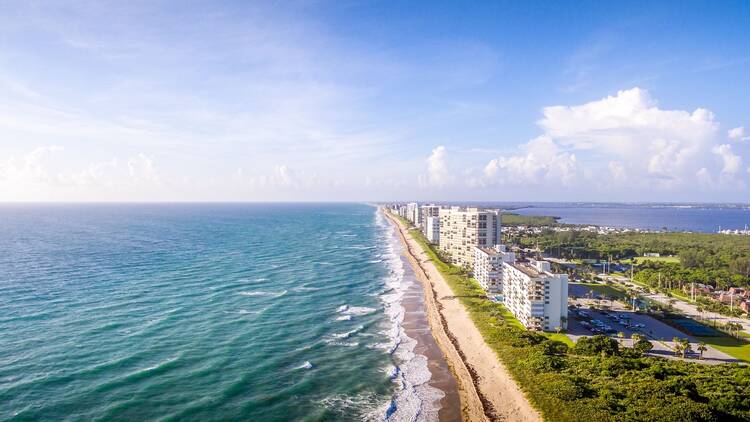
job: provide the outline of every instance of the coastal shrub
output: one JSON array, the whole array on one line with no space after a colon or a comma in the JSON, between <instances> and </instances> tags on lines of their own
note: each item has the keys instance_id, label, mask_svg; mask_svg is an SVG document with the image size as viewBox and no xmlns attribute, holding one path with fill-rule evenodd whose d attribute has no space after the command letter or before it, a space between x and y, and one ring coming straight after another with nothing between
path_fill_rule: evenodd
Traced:
<instances>
[{"instance_id":1,"label":"coastal shrub","mask_svg":"<svg viewBox=\"0 0 750 422\"><path fill-rule=\"evenodd\" d=\"M575 378L561 374L549 373L540 376L541 386L542 390L556 398L565 401L571 401L581 399L587 396L590 392L586 385L585 381L579 378Z\"/></svg>"},{"instance_id":2,"label":"coastal shrub","mask_svg":"<svg viewBox=\"0 0 750 422\"><path fill-rule=\"evenodd\" d=\"M544 355L565 355L568 350L568 345L560 341L554 340L548 340L539 344L539 348Z\"/></svg>"},{"instance_id":3,"label":"coastal shrub","mask_svg":"<svg viewBox=\"0 0 750 422\"><path fill-rule=\"evenodd\" d=\"M649 341L644 338L643 338L639 340L634 344L633 348L641 353L645 353L653 349L653 344Z\"/></svg>"},{"instance_id":4,"label":"coastal shrub","mask_svg":"<svg viewBox=\"0 0 750 422\"><path fill-rule=\"evenodd\" d=\"M619 345L617 341L607 336L599 335L596 336L579 338L573 350L574 354L585 355L596 355L601 354L607 356L613 356L618 354L619 349Z\"/></svg>"},{"instance_id":5,"label":"coastal shrub","mask_svg":"<svg viewBox=\"0 0 750 422\"><path fill-rule=\"evenodd\" d=\"M565 359L559 356L553 356L546 354L544 349L539 347L532 347L534 348L529 348L525 354L525 357L519 360L519 364L525 368L536 373L551 372L557 372L565 367Z\"/></svg>"}]
</instances>

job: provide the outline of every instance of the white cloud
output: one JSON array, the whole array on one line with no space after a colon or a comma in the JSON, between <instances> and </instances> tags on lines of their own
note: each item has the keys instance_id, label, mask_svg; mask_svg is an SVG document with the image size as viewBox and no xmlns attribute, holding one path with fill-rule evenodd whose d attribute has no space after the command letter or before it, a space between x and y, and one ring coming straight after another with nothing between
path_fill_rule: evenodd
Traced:
<instances>
[{"instance_id":1,"label":"white cloud","mask_svg":"<svg viewBox=\"0 0 750 422\"><path fill-rule=\"evenodd\" d=\"M574 154L564 152L550 139L544 136L535 139L520 147L524 154L507 157L501 157L492 160L484 167L484 175L490 182L503 185L508 184L516 184L539 183L554 181L564 184L569 184L576 178L577 162Z\"/></svg>"},{"instance_id":2,"label":"white cloud","mask_svg":"<svg viewBox=\"0 0 750 422\"><path fill-rule=\"evenodd\" d=\"M661 109L646 90L633 88L602 99L575 106L555 106L543 108L543 118L537 121L544 134L520 147L521 154L496 158L487 163L484 176L493 183L521 185L530 182L541 182L561 186L572 186L576 180L590 182L602 187L612 184L668 189L686 188L697 178L704 180L711 174L711 168L725 177L718 179L721 183L730 181L727 176L737 174L743 159L732 151L730 145L718 145L718 124L710 111L701 108L691 111ZM716 162L711 160L712 153L721 157L721 166L716 169Z\"/></svg>"},{"instance_id":3,"label":"white cloud","mask_svg":"<svg viewBox=\"0 0 750 422\"><path fill-rule=\"evenodd\" d=\"M49 181L50 177L47 167L47 159L53 154L64 149L58 146L44 146L36 148L22 157L11 157L0 165L0 180L16 183L39 183Z\"/></svg>"},{"instance_id":4,"label":"white cloud","mask_svg":"<svg viewBox=\"0 0 750 422\"><path fill-rule=\"evenodd\" d=\"M447 185L452 181L452 177L446 161L446 148L442 145L433 149L430 155L426 160L427 166L427 175L418 177L421 186L443 187Z\"/></svg>"},{"instance_id":5,"label":"white cloud","mask_svg":"<svg viewBox=\"0 0 750 422\"><path fill-rule=\"evenodd\" d=\"M727 175L734 175L739 171L742 164L742 158L738 155L734 154L730 145L726 144L715 146L712 150L713 153L721 157L723 165L721 171L722 174Z\"/></svg>"},{"instance_id":6,"label":"white cloud","mask_svg":"<svg viewBox=\"0 0 750 422\"><path fill-rule=\"evenodd\" d=\"M745 130L746 129L742 126L734 128L733 128L729 130L728 131L727 135L729 139L737 141L746 141L750 140L750 136L746 136Z\"/></svg>"},{"instance_id":7,"label":"white cloud","mask_svg":"<svg viewBox=\"0 0 750 422\"><path fill-rule=\"evenodd\" d=\"M154 164L153 159L143 153L139 153L138 155L127 162L128 172L132 179L137 182L144 181L156 183L160 183L160 178Z\"/></svg>"}]
</instances>

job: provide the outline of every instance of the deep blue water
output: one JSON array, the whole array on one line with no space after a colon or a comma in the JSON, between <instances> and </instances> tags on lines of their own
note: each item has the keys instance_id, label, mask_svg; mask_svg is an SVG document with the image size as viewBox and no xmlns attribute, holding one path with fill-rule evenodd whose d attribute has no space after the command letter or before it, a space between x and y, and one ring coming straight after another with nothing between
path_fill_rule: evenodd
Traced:
<instances>
[{"instance_id":1,"label":"deep blue water","mask_svg":"<svg viewBox=\"0 0 750 422\"><path fill-rule=\"evenodd\" d=\"M674 231L715 232L720 229L743 229L746 224L750 226L750 208L729 208L692 206L694 207L675 206L633 205L628 204L618 205L583 205L561 204L537 206L513 210L512 212L524 215L541 215L562 217L560 222L574 224L586 224L622 228L636 228L654 230L660 230L664 228Z\"/></svg>"},{"instance_id":2,"label":"deep blue water","mask_svg":"<svg viewBox=\"0 0 750 422\"><path fill-rule=\"evenodd\" d=\"M393 232L374 208L366 205L224 205L0 205L0 420L245 420L254 421L395 419L408 420L423 412L425 403L441 395L426 385L410 385L408 380L429 380L428 366L412 363L414 343L400 329L404 269Z\"/></svg>"}]
</instances>

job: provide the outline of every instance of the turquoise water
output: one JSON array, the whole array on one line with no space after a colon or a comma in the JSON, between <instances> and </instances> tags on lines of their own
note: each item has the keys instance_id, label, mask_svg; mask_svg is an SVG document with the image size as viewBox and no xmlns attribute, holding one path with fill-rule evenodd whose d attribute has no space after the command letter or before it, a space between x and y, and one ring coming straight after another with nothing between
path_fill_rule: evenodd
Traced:
<instances>
[{"instance_id":1,"label":"turquoise water","mask_svg":"<svg viewBox=\"0 0 750 422\"><path fill-rule=\"evenodd\" d=\"M3 205L0 214L0 420L396 420L431 419L436 415L424 411L442 396L424 382L430 378L426 365L414 364L413 343L401 330L404 269L393 232L374 208L366 205Z\"/></svg>"}]
</instances>

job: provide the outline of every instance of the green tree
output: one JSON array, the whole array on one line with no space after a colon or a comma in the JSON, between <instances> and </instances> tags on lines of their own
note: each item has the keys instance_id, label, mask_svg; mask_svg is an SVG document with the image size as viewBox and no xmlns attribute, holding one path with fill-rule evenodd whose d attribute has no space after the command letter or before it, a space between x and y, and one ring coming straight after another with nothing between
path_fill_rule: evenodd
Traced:
<instances>
[{"instance_id":1,"label":"green tree","mask_svg":"<svg viewBox=\"0 0 750 422\"><path fill-rule=\"evenodd\" d=\"M575 354L584 355L594 355L601 354L605 356L614 356L618 354L619 350L619 346L618 342L608 336L600 335L589 337L581 337L574 346L573 351Z\"/></svg>"},{"instance_id":2,"label":"green tree","mask_svg":"<svg viewBox=\"0 0 750 422\"><path fill-rule=\"evenodd\" d=\"M699 342L697 348L698 351L700 355L699 358L701 359L703 358L703 354L707 349L705 342Z\"/></svg>"}]
</instances>

